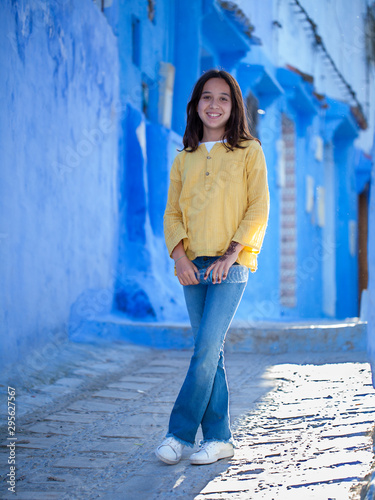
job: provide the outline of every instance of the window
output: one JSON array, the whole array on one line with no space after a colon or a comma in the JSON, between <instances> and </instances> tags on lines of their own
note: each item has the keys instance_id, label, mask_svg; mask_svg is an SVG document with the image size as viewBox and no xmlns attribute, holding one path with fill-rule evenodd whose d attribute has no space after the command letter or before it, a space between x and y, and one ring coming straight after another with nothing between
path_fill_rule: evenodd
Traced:
<instances>
[{"instance_id":1,"label":"window","mask_svg":"<svg viewBox=\"0 0 375 500\"><path fill-rule=\"evenodd\" d=\"M154 0L148 0L148 18L151 22L155 23L155 5L156 1Z\"/></svg>"},{"instance_id":2,"label":"window","mask_svg":"<svg viewBox=\"0 0 375 500\"><path fill-rule=\"evenodd\" d=\"M142 110L146 117L148 118L149 116L149 97L150 99L149 92L149 85L145 82L147 81L142 81Z\"/></svg>"},{"instance_id":3,"label":"window","mask_svg":"<svg viewBox=\"0 0 375 500\"><path fill-rule=\"evenodd\" d=\"M104 12L104 9L111 6L113 2L113 0L94 0L94 2L101 11Z\"/></svg>"}]
</instances>

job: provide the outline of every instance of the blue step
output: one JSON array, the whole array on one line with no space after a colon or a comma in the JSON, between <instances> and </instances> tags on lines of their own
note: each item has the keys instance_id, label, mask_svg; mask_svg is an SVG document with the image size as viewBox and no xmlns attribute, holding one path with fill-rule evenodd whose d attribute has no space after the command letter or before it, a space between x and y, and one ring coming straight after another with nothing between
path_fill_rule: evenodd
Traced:
<instances>
[{"instance_id":1,"label":"blue step","mask_svg":"<svg viewBox=\"0 0 375 500\"><path fill-rule=\"evenodd\" d=\"M366 351L367 345L367 322L359 322L357 318L344 321L334 321L316 320L290 323L278 322L246 322L234 321L226 338L226 349L232 351L265 354L279 354L288 352L361 351ZM114 313L109 315L101 316L71 326L69 333L70 339L77 342L104 342L123 341L163 349L187 349L193 346L190 324L184 323L137 322L130 320L119 313Z\"/></svg>"}]
</instances>

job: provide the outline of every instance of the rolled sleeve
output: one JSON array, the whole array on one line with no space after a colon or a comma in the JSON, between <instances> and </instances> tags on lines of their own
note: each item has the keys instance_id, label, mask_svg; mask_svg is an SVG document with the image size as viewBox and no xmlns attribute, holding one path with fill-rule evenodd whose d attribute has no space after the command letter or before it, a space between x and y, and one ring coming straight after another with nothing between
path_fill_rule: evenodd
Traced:
<instances>
[{"instance_id":1,"label":"rolled sleeve","mask_svg":"<svg viewBox=\"0 0 375 500\"><path fill-rule=\"evenodd\" d=\"M267 178L267 171L265 158L261 147L259 146L253 150L246 164L247 172L247 210L232 240L245 246L247 251L254 253L259 253L261 249L267 226L269 213L269 194Z\"/></svg>"}]
</instances>

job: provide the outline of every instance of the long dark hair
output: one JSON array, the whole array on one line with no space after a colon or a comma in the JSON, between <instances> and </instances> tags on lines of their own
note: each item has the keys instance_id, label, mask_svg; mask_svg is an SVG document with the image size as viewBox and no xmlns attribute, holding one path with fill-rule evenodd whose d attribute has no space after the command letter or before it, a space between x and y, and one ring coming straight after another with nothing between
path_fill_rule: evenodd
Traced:
<instances>
[{"instance_id":1,"label":"long dark hair","mask_svg":"<svg viewBox=\"0 0 375 500\"><path fill-rule=\"evenodd\" d=\"M197 108L205 83L212 78L222 78L229 85L231 93L232 108L230 117L227 123L223 138L224 144L229 151L235 148L242 148L241 142L247 140L255 140L260 141L251 135L248 127L242 94L239 86L234 77L224 70L211 69L203 74L198 80L195 85L189 102L187 106L187 123L183 139L184 150L191 152L195 151L203 137L203 124L197 112Z\"/></svg>"}]
</instances>

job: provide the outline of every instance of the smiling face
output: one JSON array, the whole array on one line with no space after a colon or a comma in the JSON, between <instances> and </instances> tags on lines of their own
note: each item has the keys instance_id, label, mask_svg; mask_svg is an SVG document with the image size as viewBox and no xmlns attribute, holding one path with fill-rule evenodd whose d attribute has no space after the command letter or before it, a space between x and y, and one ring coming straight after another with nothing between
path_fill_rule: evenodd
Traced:
<instances>
[{"instance_id":1,"label":"smiling face","mask_svg":"<svg viewBox=\"0 0 375 500\"><path fill-rule=\"evenodd\" d=\"M202 142L214 141L218 141L222 139L224 134L226 125L230 117L232 108L231 92L229 86L223 78L212 78L205 83L197 108L198 115L203 123L203 135Z\"/></svg>"}]
</instances>

